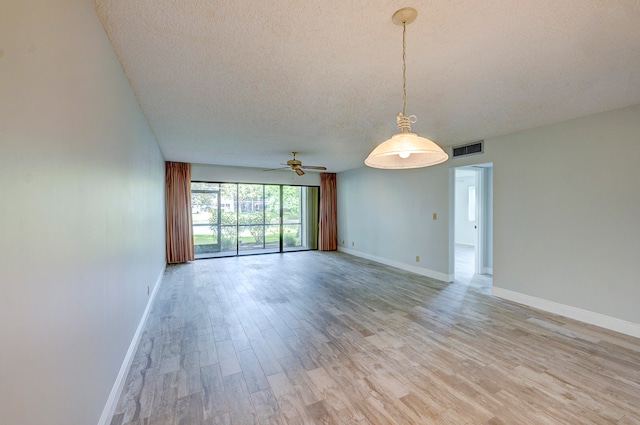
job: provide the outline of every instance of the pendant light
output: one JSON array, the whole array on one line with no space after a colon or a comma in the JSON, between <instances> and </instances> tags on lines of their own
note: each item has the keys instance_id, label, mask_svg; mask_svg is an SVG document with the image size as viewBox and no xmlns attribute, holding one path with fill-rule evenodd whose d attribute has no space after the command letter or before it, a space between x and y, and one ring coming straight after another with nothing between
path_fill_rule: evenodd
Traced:
<instances>
[{"instance_id":1,"label":"pendant light","mask_svg":"<svg viewBox=\"0 0 640 425\"><path fill-rule=\"evenodd\" d=\"M394 13L392 20L395 24L403 26L403 107L402 112L397 114L396 120L399 132L375 148L365 160L365 164L370 167L385 169L405 169L425 167L442 163L448 159L448 154L434 142L411 132L410 124L416 122L416 115L406 116L406 26L417 18L417 11L412 8L402 8Z\"/></svg>"}]
</instances>

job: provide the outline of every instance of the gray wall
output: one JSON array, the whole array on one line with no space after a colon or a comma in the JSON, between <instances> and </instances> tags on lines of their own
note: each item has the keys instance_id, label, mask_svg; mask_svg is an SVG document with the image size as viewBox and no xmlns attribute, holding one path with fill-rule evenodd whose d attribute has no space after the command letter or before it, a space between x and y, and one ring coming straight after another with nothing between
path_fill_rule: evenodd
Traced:
<instances>
[{"instance_id":1,"label":"gray wall","mask_svg":"<svg viewBox=\"0 0 640 425\"><path fill-rule=\"evenodd\" d=\"M449 238L449 174L446 164L429 168L406 170L384 170L363 168L342 173L337 176L338 242L339 249L392 265L401 266L416 272L442 280L448 281L454 270L449 270L448 242ZM421 259L417 263L416 256Z\"/></svg>"},{"instance_id":2,"label":"gray wall","mask_svg":"<svg viewBox=\"0 0 640 425\"><path fill-rule=\"evenodd\" d=\"M640 225L637 218L640 205L640 105L500 137L490 142L496 145L494 160L494 247L494 283L497 287L639 324L640 276Z\"/></svg>"},{"instance_id":3,"label":"gray wall","mask_svg":"<svg viewBox=\"0 0 640 425\"><path fill-rule=\"evenodd\" d=\"M492 162L494 198L493 211L494 244L493 257L494 287L605 316L636 325L640 324L640 263L638 259L640 232L637 217L640 206L640 167L636 164L640 154L640 105L485 140L485 154L455 159L427 169L389 171L364 168L338 174L338 235L341 249L409 269L423 268L424 274L450 275L449 247L453 239L449 233L450 193L448 189L451 167ZM432 212L438 212L438 221L431 220ZM414 257L421 253L421 262L416 265Z\"/></svg>"},{"instance_id":4,"label":"gray wall","mask_svg":"<svg viewBox=\"0 0 640 425\"><path fill-rule=\"evenodd\" d=\"M101 25L90 0L60 1L4 0L0 6L0 230L0 423L9 425L84 425L97 424L148 301L147 286L152 290L164 267L164 160Z\"/></svg>"}]
</instances>

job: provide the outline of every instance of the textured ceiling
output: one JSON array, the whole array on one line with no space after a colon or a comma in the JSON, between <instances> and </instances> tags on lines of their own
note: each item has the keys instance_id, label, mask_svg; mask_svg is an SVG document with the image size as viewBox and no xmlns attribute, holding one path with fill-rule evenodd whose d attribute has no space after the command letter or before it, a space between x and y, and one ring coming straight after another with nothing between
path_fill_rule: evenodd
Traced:
<instances>
[{"instance_id":1,"label":"textured ceiling","mask_svg":"<svg viewBox=\"0 0 640 425\"><path fill-rule=\"evenodd\" d=\"M318 0L227 1L205 0L95 0L96 10L166 159L185 162L272 168L287 160L291 151L298 151L303 164L327 166L331 173L361 167L368 152L395 132L395 116L402 108L402 28L390 22L393 12L408 5L418 10L418 19L407 27L407 112L418 116L413 130L445 147L640 103L640 0L448 0L418 1Z\"/></svg>"}]
</instances>

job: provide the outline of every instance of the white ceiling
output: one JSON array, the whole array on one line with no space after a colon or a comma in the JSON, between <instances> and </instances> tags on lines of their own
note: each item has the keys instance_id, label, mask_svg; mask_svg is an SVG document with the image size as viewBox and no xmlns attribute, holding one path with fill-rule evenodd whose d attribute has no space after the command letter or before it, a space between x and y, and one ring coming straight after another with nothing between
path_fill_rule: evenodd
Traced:
<instances>
[{"instance_id":1,"label":"white ceiling","mask_svg":"<svg viewBox=\"0 0 640 425\"><path fill-rule=\"evenodd\" d=\"M370 150L396 132L395 117L402 107L402 28L393 24L390 17L399 7L412 6L418 10L417 20L407 27L407 112L418 116L413 131L445 147L640 103L640 0L443 0L423 1L315 0L227 1L205 0L94 0L99 16L167 161L273 168L289 159L289 151L297 151L304 165L326 165L331 173L361 167Z\"/></svg>"}]
</instances>

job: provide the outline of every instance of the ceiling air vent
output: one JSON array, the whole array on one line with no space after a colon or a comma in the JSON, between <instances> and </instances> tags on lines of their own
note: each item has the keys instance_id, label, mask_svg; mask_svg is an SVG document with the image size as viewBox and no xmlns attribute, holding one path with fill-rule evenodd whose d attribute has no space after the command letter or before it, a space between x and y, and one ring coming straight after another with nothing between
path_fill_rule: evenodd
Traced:
<instances>
[{"instance_id":1,"label":"ceiling air vent","mask_svg":"<svg viewBox=\"0 0 640 425\"><path fill-rule=\"evenodd\" d=\"M453 147L453 157L458 157L463 156L483 153L483 140L469 144Z\"/></svg>"}]
</instances>

